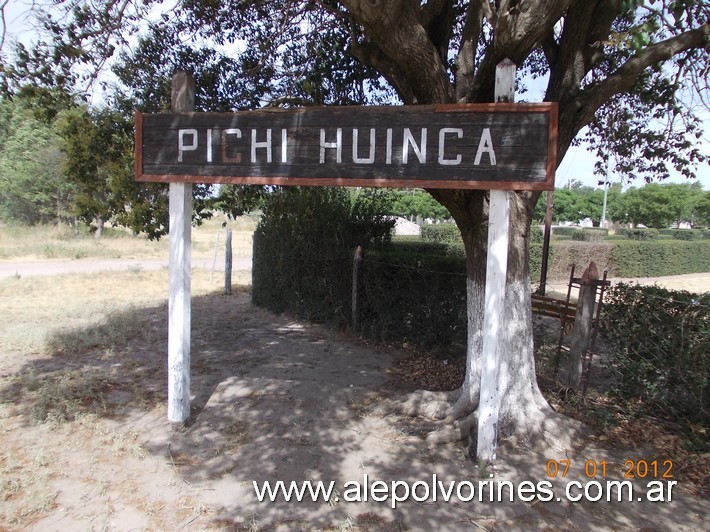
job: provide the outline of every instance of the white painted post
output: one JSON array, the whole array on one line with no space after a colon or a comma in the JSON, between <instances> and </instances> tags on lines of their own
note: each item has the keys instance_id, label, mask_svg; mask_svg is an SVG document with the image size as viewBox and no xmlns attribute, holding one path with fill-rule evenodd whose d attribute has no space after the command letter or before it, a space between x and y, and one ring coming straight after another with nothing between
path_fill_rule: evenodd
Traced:
<instances>
[{"instance_id":1,"label":"white painted post","mask_svg":"<svg viewBox=\"0 0 710 532\"><path fill-rule=\"evenodd\" d=\"M168 359L168 420L173 423L183 423L188 419L190 411L190 357L191 335L191 245L192 185L188 183L170 183L169 196L169 288ZM185 72L179 72L172 77L172 112L183 112L194 111L194 81L191 75Z\"/></svg>"},{"instance_id":2,"label":"white painted post","mask_svg":"<svg viewBox=\"0 0 710 532\"><path fill-rule=\"evenodd\" d=\"M499 403L498 374L500 353L499 338L504 314L509 236L509 192L502 190L491 190L489 202L489 220L483 331L481 383L478 417L477 457L480 462L492 462L496 457L497 430ZM495 102L513 102L514 96L516 65L506 59L496 67Z\"/></svg>"}]
</instances>

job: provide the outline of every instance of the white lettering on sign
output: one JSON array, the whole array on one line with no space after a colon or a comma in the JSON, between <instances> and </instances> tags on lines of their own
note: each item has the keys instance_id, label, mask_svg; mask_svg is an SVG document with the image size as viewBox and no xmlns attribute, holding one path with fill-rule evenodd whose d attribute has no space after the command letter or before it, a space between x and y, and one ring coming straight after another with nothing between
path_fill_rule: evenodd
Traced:
<instances>
[{"instance_id":1,"label":"white lettering on sign","mask_svg":"<svg viewBox=\"0 0 710 532\"><path fill-rule=\"evenodd\" d=\"M325 163L325 149L336 149L336 162L341 164L342 160L342 128L337 128L336 133L336 142L326 142L326 133L325 129L321 128L320 131L320 164Z\"/></svg>"},{"instance_id":2,"label":"white lettering on sign","mask_svg":"<svg viewBox=\"0 0 710 532\"><path fill-rule=\"evenodd\" d=\"M403 138L402 159L402 164L407 164L408 162L409 147L411 146L420 163L426 163L427 128L422 128L420 133L421 139L420 143L418 146L409 128L404 128Z\"/></svg>"},{"instance_id":3,"label":"white lettering on sign","mask_svg":"<svg viewBox=\"0 0 710 532\"><path fill-rule=\"evenodd\" d=\"M454 159L447 159L445 156L445 136L448 134L455 134L460 140L463 136L463 129L459 128L442 128L439 133L439 144L438 163L442 165L459 165L462 161L462 155L458 153Z\"/></svg>"},{"instance_id":4,"label":"white lettering on sign","mask_svg":"<svg viewBox=\"0 0 710 532\"><path fill-rule=\"evenodd\" d=\"M183 162L183 155L185 151L193 151L197 149L198 145L198 133L196 129L180 129L178 137L178 162ZM185 137L189 135L192 137L190 145L185 143Z\"/></svg>"},{"instance_id":5,"label":"white lettering on sign","mask_svg":"<svg viewBox=\"0 0 710 532\"><path fill-rule=\"evenodd\" d=\"M205 162L215 163L213 148L216 139L221 142L221 163L230 163L241 164L243 160L242 153L249 153L250 164L266 163L270 164L274 162L273 151L279 148L278 140L275 149L272 128L261 129L251 128L246 139L240 128L227 128L222 130L216 129L203 129L205 136ZM397 133L401 132L401 152L395 149L394 142L395 133L393 128L385 128L384 162L388 165L399 163L408 164L415 161L421 164L427 164L428 128L421 127L417 138L410 128L404 127ZM436 161L440 166L454 166L462 164L466 154L452 146L452 139L463 139L465 135L463 128L441 127L435 137L438 153ZM319 163L324 164L329 160L339 164L343 163L343 128L319 128ZM377 145L378 136L375 128L370 128L365 143L361 140L360 128L354 127L352 131L352 164L375 164L377 157ZM473 162L474 166L481 166L487 153L489 166L496 166L497 162L490 128L482 128ZM178 150L177 161L181 163L185 162L185 153L198 151L201 133L195 128L178 129ZM277 161L282 164L289 164L289 138L287 129L281 129L280 149L281 157ZM329 157L328 150L334 151Z\"/></svg>"},{"instance_id":6,"label":"white lettering on sign","mask_svg":"<svg viewBox=\"0 0 710 532\"><path fill-rule=\"evenodd\" d=\"M212 129L208 129L207 131L206 144L207 144L206 149L206 158L208 163L212 163Z\"/></svg>"},{"instance_id":7,"label":"white lettering on sign","mask_svg":"<svg viewBox=\"0 0 710 532\"><path fill-rule=\"evenodd\" d=\"M475 157L474 164L476 166L480 165L481 160L483 153L488 153L490 158L490 162L491 166L496 166L496 158L491 137L490 128L484 128L482 133L477 152Z\"/></svg>"},{"instance_id":8,"label":"white lettering on sign","mask_svg":"<svg viewBox=\"0 0 710 532\"><path fill-rule=\"evenodd\" d=\"M369 155L365 158L361 158L358 156L359 142L359 128L353 128L353 144L352 148L353 154L353 162L357 164L372 164L375 160L375 149L376 147L375 142L376 136L374 127L370 129L369 142Z\"/></svg>"},{"instance_id":9,"label":"white lettering on sign","mask_svg":"<svg viewBox=\"0 0 710 532\"><path fill-rule=\"evenodd\" d=\"M282 128L281 133L281 163L287 163L288 149L287 130Z\"/></svg>"},{"instance_id":10,"label":"white lettering on sign","mask_svg":"<svg viewBox=\"0 0 710 532\"><path fill-rule=\"evenodd\" d=\"M266 141L257 141L257 130L252 128L251 135L251 162L254 163L256 162L256 150L260 148L262 149L266 149L266 162L271 164L272 160L272 152L271 148L272 132L271 128L266 130Z\"/></svg>"}]
</instances>

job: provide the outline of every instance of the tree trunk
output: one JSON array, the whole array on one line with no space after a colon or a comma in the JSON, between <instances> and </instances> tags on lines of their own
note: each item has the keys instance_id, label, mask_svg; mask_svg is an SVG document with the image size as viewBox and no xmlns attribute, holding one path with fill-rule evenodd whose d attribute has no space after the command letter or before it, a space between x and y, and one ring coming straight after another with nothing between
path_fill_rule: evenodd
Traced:
<instances>
[{"instance_id":1,"label":"tree trunk","mask_svg":"<svg viewBox=\"0 0 710 532\"><path fill-rule=\"evenodd\" d=\"M535 369L533 338L528 236L530 230L533 208L538 195L527 192L517 192L510 195L510 241L504 317L504 326L502 330L502 348L499 375L499 395L500 399L499 422L499 437L504 438L514 437L526 441L545 433L544 428L553 411L539 390Z\"/></svg>"},{"instance_id":2,"label":"tree trunk","mask_svg":"<svg viewBox=\"0 0 710 532\"><path fill-rule=\"evenodd\" d=\"M105 222L102 216L98 215L97 215L95 219L96 226L96 230L94 234L94 238L97 240L101 239L103 232Z\"/></svg>"},{"instance_id":3,"label":"tree trunk","mask_svg":"<svg viewBox=\"0 0 710 532\"><path fill-rule=\"evenodd\" d=\"M569 444L572 433L571 425L562 423L542 395L537 384L534 356L528 238L534 205L539 193L515 192L510 195L510 216L508 269L498 377L500 403L498 432L499 438L524 444L548 446L551 442ZM475 191L447 191L431 190L432 195L447 206L461 231L465 246L467 259L467 300L468 332L466 372L464 382L453 403L420 403L419 413L445 420L444 426L427 437L429 444L469 438L471 446L475 446L477 413L480 391L483 316L484 308L488 205L485 192Z\"/></svg>"}]
</instances>

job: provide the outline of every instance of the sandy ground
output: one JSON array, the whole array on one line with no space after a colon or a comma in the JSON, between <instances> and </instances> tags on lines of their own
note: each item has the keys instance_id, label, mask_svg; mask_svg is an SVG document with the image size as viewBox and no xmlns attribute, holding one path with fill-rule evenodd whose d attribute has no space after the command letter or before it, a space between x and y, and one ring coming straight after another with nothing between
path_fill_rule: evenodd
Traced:
<instances>
[{"instance_id":1,"label":"sandy ground","mask_svg":"<svg viewBox=\"0 0 710 532\"><path fill-rule=\"evenodd\" d=\"M625 461L666 460L652 448L609 449L580 434L578 447L536 453L501 442L497 464L480 470L460 443L428 448L423 439L429 423L397 413L410 394L393 380L393 365L403 354L385 352L317 326L305 325L251 306L249 292L242 290L229 297L217 292L193 298L191 417L187 427L177 428L168 423L165 408L167 373L164 353L167 330L165 303L139 304L125 312L109 313L95 323L61 331L48 338L48 343L60 346L52 356L41 350L0 352L0 530L473 530L710 530L710 501L691 495L680 478L672 488L672 501L652 502L644 499L648 481L661 480L668 496L669 478L634 479L633 502L571 502L565 498L565 486L572 481L624 481ZM164 269L162 261L78 261L0 262L0 296L37 290L25 277L104 270L135 272ZM333 482L334 490L328 500L259 502L253 483L262 489L264 481L309 481ZM516 491L514 500L490 501L490 482L510 481L514 487L550 482L551 500ZM710 292L710 273L645 280L670 288ZM376 480L390 488L396 480L418 485L416 496L393 506L391 498L377 502ZM0 331L37 327L39 322L22 324L20 316L41 315L42 299L36 299L37 309L29 308L0 324ZM423 497L436 481L463 489L448 501ZM570 466L567 476L550 477L550 463ZM605 464L607 477L586 478L590 467ZM87 293L101 292L102 280L87 279ZM235 259L235 270L250 269L250 259ZM41 325L51 330L52 316L47 315ZM361 486L360 501L354 495L355 482ZM466 500L473 485L474 500Z\"/></svg>"},{"instance_id":2,"label":"sandy ground","mask_svg":"<svg viewBox=\"0 0 710 532\"><path fill-rule=\"evenodd\" d=\"M541 455L501 443L497 464L484 470L477 468L459 443L429 449L424 442L425 422L395 413L408 394L391 383L391 368L397 354L382 352L316 326L307 326L252 306L247 291L230 296L210 295L193 298L192 409L189 425L178 429L167 423L165 405L167 372L164 357L165 305L149 306L110 316L97 325L62 333L60 345L83 345L83 349L56 355L0 353L0 469L3 473L0 483L0 530L512 530L707 530L710 526L710 501L689 495L681 481L672 488L672 502L642 502L647 480L636 480L633 502L571 502L565 499L565 487L571 480L587 482L585 467L606 462L607 476L599 482L623 480L625 460L663 460L652 448L607 449L582 438L578 449L550 449ZM333 481L335 491L328 500L259 502L253 487L267 481ZM392 500L372 500L383 493L368 491L367 500L353 501L355 482L372 488L374 481L419 483L418 496L392 506ZM479 481L513 482L516 500L490 501L486 483L479 502ZM435 474L444 487L454 482L463 489L448 501L423 497ZM547 502L516 490L525 481L528 487L547 481L554 493ZM86 337L105 338L128 320L136 325L132 333L111 340L110 348L100 341L86 344ZM39 406L52 413L71 411L72 419L32 423L31 418ZM567 477L550 478L549 460L571 464ZM41 403L33 393L42 386L52 382L54 391ZM471 485L476 498L467 502ZM10 278L2 283L25 282Z\"/></svg>"},{"instance_id":3,"label":"sandy ground","mask_svg":"<svg viewBox=\"0 0 710 532\"><path fill-rule=\"evenodd\" d=\"M608 278L612 284L621 282L626 283L636 283L644 285L656 285L671 290L683 290L695 293L705 293L710 292L710 272L706 273L700 273L661 277L625 278ZM549 282L550 288L556 292L561 293L566 293L567 287L566 281L558 281Z\"/></svg>"}]
</instances>

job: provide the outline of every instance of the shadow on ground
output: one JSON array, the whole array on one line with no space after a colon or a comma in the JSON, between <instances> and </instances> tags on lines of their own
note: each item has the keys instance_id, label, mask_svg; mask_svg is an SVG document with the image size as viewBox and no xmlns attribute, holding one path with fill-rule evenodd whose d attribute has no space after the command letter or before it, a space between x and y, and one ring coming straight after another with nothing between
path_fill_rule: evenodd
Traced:
<instances>
[{"instance_id":1,"label":"shadow on ground","mask_svg":"<svg viewBox=\"0 0 710 532\"><path fill-rule=\"evenodd\" d=\"M596 481L622 480L624 460L662 458L644 455L642 450L612 451L590 447L576 453L552 448L545 456L503 448L503 455L493 467L481 469L471 462L463 445L448 445L429 450L423 442L423 423L397 414L395 406L405 398L388 384L391 356L349 342L316 326L307 326L251 306L247 292L230 297L214 294L193 299L192 383L193 401L188 426L177 431L165 420L167 311L164 305L110 314L102 324L86 329L58 332L47 341L53 356L29 362L0 391L4 401L13 400L28 423L45 421L70 422L88 414L121 422L141 415L140 435L143 447L155 457L173 466L180 480L198 494L208 511L189 523L197 529L350 529L373 530L546 529L690 530L707 528L708 503L673 491L673 502L638 502L648 479L639 483L632 502L572 502L565 500L565 485L572 480L586 482L585 467L606 461L607 478ZM262 490L264 481L302 482L308 480L334 484L329 497L320 492L318 501L286 501L283 492L276 502L258 501L253 482ZM392 505L392 481L404 481L415 488L409 500ZM571 462L567 478L548 478L550 460ZM491 502L499 486L503 486L503 502ZM511 481L515 500L509 501L510 486L500 481ZM397 496L404 496L405 485L398 485ZM571 491L574 497L585 491L582 486ZM451 501L444 500L454 481ZM596 498L598 490L593 485L589 494ZM374 493L374 481L384 481Z\"/></svg>"}]
</instances>

